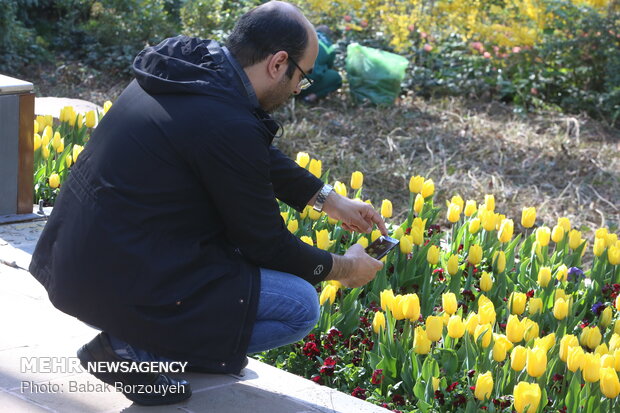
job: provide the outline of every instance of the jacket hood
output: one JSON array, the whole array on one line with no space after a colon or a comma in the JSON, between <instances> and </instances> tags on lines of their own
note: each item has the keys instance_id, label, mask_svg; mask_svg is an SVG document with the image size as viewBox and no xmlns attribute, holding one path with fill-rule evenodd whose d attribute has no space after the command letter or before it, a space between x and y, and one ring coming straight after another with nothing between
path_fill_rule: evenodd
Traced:
<instances>
[{"instance_id":1,"label":"jacket hood","mask_svg":"<svg viewBox=\"0 0 620 413\"><path fill-rule=\"evenodd\" d=\"M157 45L146 48L138 54L133 63L133 70L137 81L142 88L150 94L169 93L180 93L201 94L219 97L227 100L233 99L238 103L243 100L250 104L242 82L223 49L216 41L206 40L184 36L178 36L166 39Z\"/></svg>"}]
</instances>

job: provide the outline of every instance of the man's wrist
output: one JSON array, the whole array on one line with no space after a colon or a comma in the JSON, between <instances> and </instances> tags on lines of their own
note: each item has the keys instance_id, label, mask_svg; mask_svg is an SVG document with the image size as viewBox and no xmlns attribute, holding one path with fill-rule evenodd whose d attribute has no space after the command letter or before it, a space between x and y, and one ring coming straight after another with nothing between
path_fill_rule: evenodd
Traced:
<instances>
[{"instance_id":1,"label":"man's wrist","mask_svg":"<svg viewBox=\"0 0 620 413\"><path fill-rule=\"evenodd\" d=\"M330 272L325 279L326 281L331 280L335 280L345 284L347 278L349 278L351 271L351 264L350 259L344 256L333 254L331 254L332 258L332 267Z\"/></svg>"},{"instance_id":2,"label":"man's wrist","mask_svg":"<svg viewBox=\"0 0 620 413\"><path fill-rule=\"evenodd\" d=\"M313 209L318 212L322 212L326 201L329 195L333 190L332 185L324 184L318 192L314 200Z\"/></svg>"}]
</instances>

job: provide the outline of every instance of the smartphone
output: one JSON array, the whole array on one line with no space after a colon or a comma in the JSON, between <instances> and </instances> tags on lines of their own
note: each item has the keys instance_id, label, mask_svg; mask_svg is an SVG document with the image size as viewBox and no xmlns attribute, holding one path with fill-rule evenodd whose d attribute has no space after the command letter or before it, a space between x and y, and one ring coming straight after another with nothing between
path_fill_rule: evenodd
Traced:
<instances>
[{"instance_id":1,"label":"smartphone","mask_svg":"<svg viewBox=\"0 0 620 413\"><path fill-rule=\"evenodd\" d=\"M365 249L367 254L376 259L379 260L389 253L389 252L399 244L399 240L386 236L380 236L371 244Z\"/></svg>"}]
</instances>

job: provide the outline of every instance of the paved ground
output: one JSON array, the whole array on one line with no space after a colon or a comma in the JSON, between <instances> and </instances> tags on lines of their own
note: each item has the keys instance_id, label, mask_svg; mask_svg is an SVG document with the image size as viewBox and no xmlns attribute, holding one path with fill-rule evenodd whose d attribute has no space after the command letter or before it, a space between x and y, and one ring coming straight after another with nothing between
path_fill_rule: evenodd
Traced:
<instances>
[{"instance_id":1,"label":"paved ground","mask_svg":"<svg viewBox=\"0 0 620 413\"><path fill-rule=\"evenodd\" d=\"M91 412L233 412L277 413L344 412L386 412L386 410L251 359L243 377L228 375L183 374L192 383L193 395L187 402L171 406L147 408L133 404L122 395L78 367L75 351L98 332L75 319L55 309L48 300L45 290L27 271L30 257L45 222L45 220L0 225L0 411L13 413L32 412L86 413Z\"/></svg>"}]
</instances>

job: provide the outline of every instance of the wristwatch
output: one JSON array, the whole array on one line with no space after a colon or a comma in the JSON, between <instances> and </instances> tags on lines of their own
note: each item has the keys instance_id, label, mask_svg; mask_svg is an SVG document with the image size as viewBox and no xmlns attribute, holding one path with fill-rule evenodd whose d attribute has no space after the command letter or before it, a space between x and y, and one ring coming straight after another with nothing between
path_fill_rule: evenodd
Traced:
<instances>
[{"instance_id":1,"label":"wristwatch","mask_svg":"<svg viewBox=\"0 0 620 413\"><path fill-rule=\"evenodd\" d=\"M317 196L315 202L313 206L313 209L318 212L322 212L324 204L329 194L333 189L333 186L332 186L328 184L324 184Z\"/></svg>"}]
</instances>

